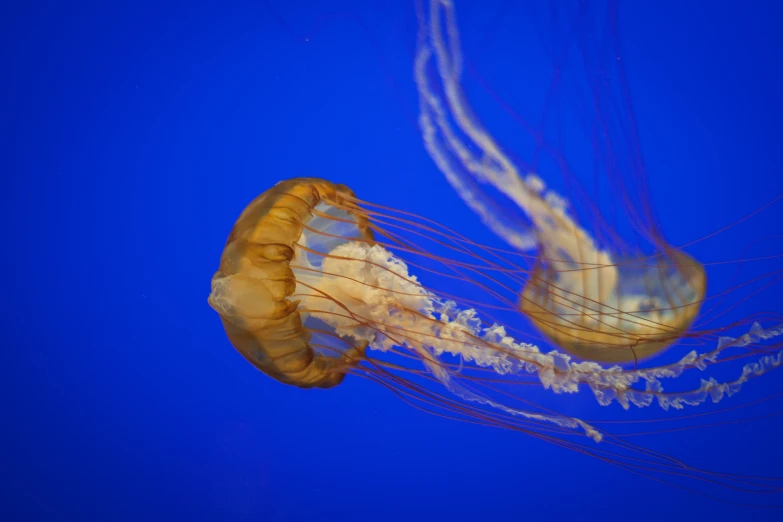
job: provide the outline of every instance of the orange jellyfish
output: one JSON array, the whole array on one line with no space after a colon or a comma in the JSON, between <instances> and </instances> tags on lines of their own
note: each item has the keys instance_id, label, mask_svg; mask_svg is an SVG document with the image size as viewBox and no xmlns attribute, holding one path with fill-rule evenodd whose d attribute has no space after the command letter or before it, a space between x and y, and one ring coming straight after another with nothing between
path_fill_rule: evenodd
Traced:
<instances>
[{"instance_id":1,"label":"orange jellyfish","mask_svg":"<svg viewBox=\"0 0 783 522\"><path fill-rule=\"evenodd\" d=\"M544 181L536 174L521 175L518 168L480 123L461 88L462 58L453 2L432 0L427 13L420 5L419 47L415 62L415 73L420 99L420 123L425 145L436 164L464 200L495 233L516 249L538 251L537 263L527 282L519 306L538 329L561 348L584 359L607 362L632 362L656 354L681 337L696 317L706 292L706 277L703 267L688 255L669 246L658 231L653 231L651 239L656 252L632 259L632 255L604 248L569 213L567 200L553 190L547 190ZM497 213L480 188L487 183L522 211L522 219L510 223Z\"/></svg>"},{"instance_id":2,"label":"orange jellyfish","mask_svg":"<svg viewBox=\"0 0 783 522\"><path fill-rule=\"evenodd\" d=\"M283 181L259 195L240 215L226 243L209 297L234 347L259 370L280 382L304 388L338 386L348 374L368 378L424 410L469 422L519 431L643 474L693 480L769 493L780 491L780 480L713 474L689 467L675 459L634 446L594 421L526 398L532 386L558 397L587 392L602 406L617 404L626 409L658 406L664 410L680 410L737 394L744 384L781 366L783 355L774 339L783 333L778 315L757 315L729 325L744 330L736 338L724 335L725 328L698 328L694 323L708 298L705 268L682 249L670 247L652 223L648 207L629 207L629 219L653 248L644 255L591 232L570 212L568 202L535 174L521 171L479 122L460 87L461 57L453 1L432 0L427 11L419 4L419 43L414 68L420 103L420 125L425 146L441 172L486 225L512 247L508 250L482 245L430 219L359 199L349 188L323 179L299 178ZM554 348L545 352L513 325L494 317L498 314L525 316ZM493 206L479 186L490 185L520 210L525 219L511 222ZM668 347L684 338L695 348L672 357L661 357ZM481 294L480 300L459 293L464 284ZM683 379L696 374L698 383Z\"/></svg>"}]
</instances>

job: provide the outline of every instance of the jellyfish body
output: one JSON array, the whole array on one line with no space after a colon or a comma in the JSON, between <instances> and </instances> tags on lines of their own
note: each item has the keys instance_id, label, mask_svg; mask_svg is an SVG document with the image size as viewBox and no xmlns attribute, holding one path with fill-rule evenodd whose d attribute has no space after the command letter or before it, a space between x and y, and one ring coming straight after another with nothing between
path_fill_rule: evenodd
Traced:
<instances>
[{"instance_id":1,"label":"jellyfish body","mask_svg":"<svg viewBox=\"0 0 783 522\"><path fill-rule=\"evenodd\" d=\"M660 353L681 338L696 318L706 290L706 276L702 265L686 254L672 250L668 254L602 265L596 264L586 269L584 259L564 261L556 260L541 261L521 294L520 309L542 333L556 345L584 360L615 363L636 362Z\"/></svg>"},{"instance_id":2,"label":"jellyfish body","mask_svg":"<svg viewBox=\"0 0 783 522\"><path fill-rule=\"evenodd\" d=\"M600 246L593 236L568 213L569 202L554 190L547 190L545 182L535 174L521 175L518 168L479 121L469 104L461 86L463 58L453 1L432 0L419 13L419 42L415 65L415 75L420 101L420 123L425 145L436 164L463 199L497 235L516 248L537 251L538 263L520 297L520 308L536 327L556 345L582 359L606 362L635 362L661 352L684 334L696 318L706 291L706 276L702 265L690 256L669 246L657 231L652 234L654 253L644 256L635 256ZM523 219L509 220L483 190L481 185L490 185L522 211Z\"/></svg>"},{"instance_id":3,"label":"jellyfish body","mask_svg":"<svg viewBox=\"0 0 783 522\"><path fill-rule=\"evenodd\" d=\"M307 236L306 227L319 219L312 214L326 194L335 199L338 187L324 180L300 179L278 184L252 201L242 213L234 226L223 251L218 272L214 275L209 303L220 315L226 332L234 347L249 361L264 373L282 382L302 387L333 387L341 382L346 372L334 370L354 363L365 347L361 344L343 354L325 353L310 345L314 333L304 327L297 301L289 298L297 292L297 280L308 280L306 273L297 279L291 264L298 252L300 262ZM330 222L356 231L359 237L372 241L372 235L364 221L358 220L352 223Z\"/></svg>"}]
</instances>

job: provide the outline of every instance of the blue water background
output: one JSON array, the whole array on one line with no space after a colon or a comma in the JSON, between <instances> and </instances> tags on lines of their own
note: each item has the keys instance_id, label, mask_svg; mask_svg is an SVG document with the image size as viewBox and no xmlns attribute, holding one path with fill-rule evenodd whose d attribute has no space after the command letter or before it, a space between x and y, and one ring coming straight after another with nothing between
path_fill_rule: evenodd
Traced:
<instances>
[{"instance_id":1,"label":"blue water background","mask_svg":"<svg viewBox=\"0 0 783 522\"><path fill-rule=\"evenodd\" d=\"M517 433L447 421L417 411L371 383L352 377L331 391L309 391L286 387L257 372L232 349L206 299L225 238L243 205L279 179L316 175L349 185L364 199L422 214L481 241L496 242L449 187L424 150L415 123L417 102L411 67L416 25L411 2L230 2L23 2L3 7L2 163L4 310L0 519L12 521L258 520L262 521L361 520L386 521L605 520L780 520L780 511L748 510L679 491ZM664 230L675 245L702 236L742 217L781 193L783 86L780 76L780 4L769 2L666 2L624 2L620 12L624 54L652 189ZM783 475L783 420L773 417L747 423L656 437L644 441L698 466L753 474ZM526 84L532 82L523 58L528 37L517 32L512 16L497 18L502 2L457 3L467 54L503 99L524 109ZM702 260L738 260L747 241L781 233L783 205L776 205L739 230L731 230L698 248ZM780 376L774 373L747 385L745 400L780 392ZM780 310L779 286L753 299L744 310ZM486 97L480 102L499 115L491 130L509 138L519 131ZM757 410L762 415L778 411L774 401ZM750 269L760 273L780 266L775 262ZM611 408L604 415L621 419L622 410ZM770 241L759 251L780 252Z\"/></svg>"}]
</instances>

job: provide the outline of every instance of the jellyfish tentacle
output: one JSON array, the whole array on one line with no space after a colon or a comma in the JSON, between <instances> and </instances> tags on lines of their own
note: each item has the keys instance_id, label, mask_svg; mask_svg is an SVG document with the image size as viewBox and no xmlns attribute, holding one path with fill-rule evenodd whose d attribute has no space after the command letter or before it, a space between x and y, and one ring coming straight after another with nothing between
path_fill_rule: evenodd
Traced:
<instances>
[{"instance_id":1,"label":"jellyfish tentacle","mask_svg":"<svg viewBox=\"0 0 783 522\"><path fill-rule=\"evenodd\" d=\"M780 366L783 361L780 352L762 356L756 362L745 364L738 379L718 383L714 378L703 379L698 388L677 392L664 391L662 380L678 377L688 369L705 370L724 350L756 344L783 334L783 326L763 329L757 324L737 340L724 338L713 351L700 355L692 351L676 362L663 366L629 370L617 365L605 366L593 361L575 361L567 354L554 350L544 353L532 344L520 342L506 334L505 328L496 324L484 326L476 310L459 308L453 301L442 299L419 283L415 275L410 274L406 263L380 245L347 241L325 255L321 268L325 273L342 275L320 288L332 300L329 305L314 306L303 299L304 308L320 309L321 318L343 335L367 342L370 349L385 351L400 343L411 349L434 376L456 396L513 414L553 423L563 427L581 427L590 437L599 438L596 430L578 419L559 415L541 415L510 407L459 385L452 374L438 362L439 355L447 353L479 367L491 368L497 375L536 374L544 387L557 394L578 392L581 385L589 386L600 404L605 406L617 402L627 409L631 406L645 407L656 402L664 409L697 405L709 398L716 402L737 392L746 381ZM339 313L343 303L352 303L349 314ZM639 383L645 385L643 389L635 388Z\"/></svg>"}]
</instances>

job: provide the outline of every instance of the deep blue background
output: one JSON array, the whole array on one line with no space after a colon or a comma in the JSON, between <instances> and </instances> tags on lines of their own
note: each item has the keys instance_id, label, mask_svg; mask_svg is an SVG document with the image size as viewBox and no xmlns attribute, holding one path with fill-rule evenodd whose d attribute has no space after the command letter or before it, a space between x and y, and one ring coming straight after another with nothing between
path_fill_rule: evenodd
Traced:
<instances>
[{"instance_id":1,"label":"deep blue background","mask_svg":"<svg viewBox=\"0 0 783 522\"><path fill-rule=\"evenodd\" d=\"M416 411L370 383L355 378L330 391L304 391L283 386L254 371L228 344L216 315L206 304L210 280L232 222L250 199L282 178L317 175L350 185L362 198L420 213L478 239L492 241L434 168L415 129L416 96L410 66L416 26L411 3L271 1L240 3L169 2L19 3L2 7L3 95L0 101L4 296L3 335L0 520L441 520L730 520L779 520L780 512L728 506L668 488L518 434L448 422ZM624 2L621 19L627 67L655 198L668 236L676 243L699 237L741 217L781 192L783 86L779 74L783 37L779 2ZM781 420L776 419L665 436L648 442L705 467L781 475ZM501 2L466 2L457 5L466 43L484 41L472 57L485 78L509 103L524 107L526 74L513 19L494 19ZM704 260L738 259L744 241L781 233L780 204L741 230L727 232L698 250ZM774 373L748 387L749 398L780 391L780 377ZM779 309L779 288L756 298L749 309ZM496 130L513 136L514 126Z\"/></svg>"}]
</instances>

